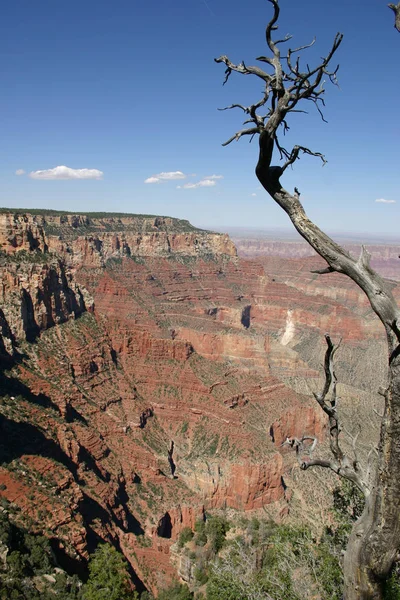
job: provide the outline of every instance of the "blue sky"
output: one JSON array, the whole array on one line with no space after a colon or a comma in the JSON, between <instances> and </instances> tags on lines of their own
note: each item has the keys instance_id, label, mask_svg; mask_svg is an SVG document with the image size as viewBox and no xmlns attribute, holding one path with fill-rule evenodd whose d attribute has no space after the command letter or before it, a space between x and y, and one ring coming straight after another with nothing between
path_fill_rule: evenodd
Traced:
<instances>
[{"instance_id":1,"label":"blue sky","mask_svg":"<svg viewBox=\"0 0 400 600\"><path fill-rule=\"evenodd\" d=\"M260 82L234 73L223 88L224 66L215 64L213 58L225 53L234 61L255 64L255 57L266 52L264 32L273 7L265 0L106 0L69 0L68 4L45 0L15 0L4 5L0 27L1 75L0 117L1 121L0 205L12 207L44 207L77 211L111 211L173 215L207 227L239 226L265 228L289 226L287 218L259 186L254 174L258 151L256 139L251 145L246 138L225 148L220 145L242 126L243 116L240 111L217 112L217 108L236 102L248 103L260 96ZM323 169L317 159L306 157L281 179L286 189L300 188L306 210L317 223L328 230L376 233L398 231L400 199L399 189L400 121L396 118L400 93L400 36L393 27L394 19L384 0L337 0L333 3L320 0L281 0L280 34L293 33L292 48L318 38L307 59L310 63L326 53L337 30L345 35L338 53L340 89L327 85L325 125L309 105L310 115L292 115L287 144L301 143L325 154L329 162ZM176 173L159 177L159 183L144 183L160 173ZM48 171L64 165L74 171ZM377 198L396 202L376 203Z\"/></svg>"}]
</instances>

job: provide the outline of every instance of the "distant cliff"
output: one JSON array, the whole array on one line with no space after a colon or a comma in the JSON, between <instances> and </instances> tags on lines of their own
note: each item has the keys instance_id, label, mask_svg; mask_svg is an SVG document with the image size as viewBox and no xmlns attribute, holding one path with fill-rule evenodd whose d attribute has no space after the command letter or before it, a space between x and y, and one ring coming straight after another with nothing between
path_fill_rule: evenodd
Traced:
<instances>
[{"instance_id":1,"label":"distant cliff","mask_svg":"<svg viewBox=\"0 0 400 600\"><path fill-rule=\"evenodd\" d=\"M201 257L226 255L232 257L236 257L236 249L228 235L210 232L195 228L188 221L165 217L133 215L113 215L95 213L86 215L50 212L42 214L15 211L0 213L0 248L9 254L23 250L30 251L55 252L61 254L67 262L85 263L99 266L104 264L108 259L125 256L140 257L165 256L176 254L184 256Z\"/></svg>"}]
</instances>

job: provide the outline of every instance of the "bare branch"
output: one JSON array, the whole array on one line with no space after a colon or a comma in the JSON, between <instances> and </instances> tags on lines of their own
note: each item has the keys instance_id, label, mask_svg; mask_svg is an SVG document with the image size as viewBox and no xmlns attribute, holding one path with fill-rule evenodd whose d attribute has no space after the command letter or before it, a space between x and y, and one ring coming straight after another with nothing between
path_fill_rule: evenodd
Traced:
<instances>
[{"instance_id":1,"label":"bare branch","mask_svg":"<svg viewBox=\"0 0 400 600\"><path fill-rule=\"evenodd\" d=\"M262 79L267 83L271 82L272 77L257 66L246 66L243 62L238 65L233 64L228 58L227 56L223 55L218 58L213 59L217 63L224 63L227 67L225 74L226 76L223 85L227 82L230 75L232 71L247 75L255 75Z\"/></svg>"},{"instance_id":2,"label":"bare branch","mask_svg":"<svg viewBox=\"0 0 400 600\"><path fill-rule=\"evenodd\" d=\"M359 465L358 454L358 448L357 444L359 436L361 432L361 426L362 425L358 424L358 430L355 435L346 430L345 431L345 432L349 438L350 438L355 461L355 465Z\"/></svg>"},{"instance_id":3,"label":"bare branch","mask_svg":"<svg viewBox=\"0 0 400 600\"><path fill-rule=\"evenodd\" d=\"M315 36L312 41L308 44L301 46L293 50L289 49L288 52L288 56L290 56L292 54L296 54L300 52L313 46L316 41L316 40Z\"/></svg>"},{"instance_id":4,"label":"bare branch","mask_svg":"<svg viewBox=\"0 0 400 600\"><path fill-rule=\"evenodd\" d=\"M216 110L220 111L231 110L229 109L239 108L245 112L246 113L250 112L249 111L248 107L238 104L233 104L231 105L223 108L219 108Z\"/></svg>"},{"instance_id":5,"label":"bare branch","mask_svg":"<svg viewBox=\"0 0 400 600\"><path fill-rule=\"evenodd\" d=\"M283 172L288 166L293 164L298 158L299 160L299 156L300 150L304 154L306 154L318 157L322 160L324 166L327 162L323 154L318 152L314 152L304 146L300 146L296 145L293 148L290 154L291 155L287 155L288 160L287 161L282 168ZM275 141L276 143L276 138Z\"/></svg>"},{"instance_id":6,"label":"bare branch","mask_svg":"<svg viewBox=\"0 0 400 600\"><path fill-rule=\"evenodd\" d=\"M240 139L243 135L253 135L257 133L259 133L259 128L251 128L243 130L242 130L238 132L228 140L224 143L223 142L222 146L226 146L230 144L232 141L236 140L236 141Z\"/></svg>"},{"instance_id":7,"label":"bare branch","mask_svg":"<svg viewBox=\"0 0 400 600\"><path fill-rule=\"evenodd\" d=\"M396 324L400 319L400 312L392 293L390 283L385 281L380 275L364 264L357 261L343 248L334 241L309 220L298 197L291 194L283 188L279 180L284 170L276 167L271 167L272 152L274 147L276 131L279 124L277 119L270 118L261 133L259 138L260 146L259 160L256 169L256 174L260 182L266 190L289 216L294 226L300 234L328 264L333 271L345 274L357 284L366 294L374 311L383 323L387 331L393 332L397 341L400 342L400 331Z\"/></svg>"},{"instance_id":8,"label":"bare branch","mask_svg":"<svg viewBox=\"0 0 400 600\"><path fill-rule=\"evenodd\" d=\"M394 26L400 33L400 1L397 5L393 4L388 4L388 7L393 10L393 11L395 15L395 22Z\"/></svg>"},{"instance_id":9,"label":"bare branch","mask_svg":"<svg viewBox=\"0 0 400 600\"><path fill-rule=\"evenodd\" d=\"M267 101L269 96L269 90L267 87L262 98L256 103L247 107L240 104L234 104L217 110L223 111L237 108L241 109L245 114L249 114L251 118L245 121L244 124L253 123L258 127L263 127L266 116L263 117L257 114L257 109L264 105ZM236 136L241 132L238 132L230 141L233 139L239 139L240 135L236 138ZM226 145L231 142L228 142L223 145ZM259 133L258 129L255 133Z\"/></svg>"},{"instance_id":10,"label":"bare branch","mask_svg":"<svg viewBox=\"0 0 400 600\"><path fill-rule=\"evenodd\" d=\"M267 0L272 4L274 8L274 12L273 16L269 22L266 29L266 40L269 47L272 52L276 55L277 49L275 44L272 40L272 36L271 35L272 31L277 29L276 23L279 17L280 11L279 6L277 0Z\"/></svg>"},{"instance_id":11,"label":"bare branch","mask_svg":"<svg viewBox=\"0 0 400 600\"><path fill-rule=\"evenodd\" d=\"M313 459L311 460L302 462L301 467L302 470L306 470L311 467L315 466L319 466L324 468L328 468L336 473L337 473L338 468L336 464L332 461L330 461L322 459Z\"/></svg>"},{"instance_id":12,"label":"bare branch","mask_svg":"<svg viewBox=\"0 0 400 600\"><path fill-rule=\"evenodd\" d=\"M304 462L304 455L310 456L310 462L313 453L317 445L318 441L316 437L312 436L304 436L300 439L296 438L291 438L287 437L285 441L281 445L282 447L287 445L296 451L296 457L300 467L303 468ZM310 444L306 444L306 442L313 442Z\"/></svg>"},{"instance_id":13,"label":"bare branch","mask_svg":"<svg viewBox=\"0 0 400 600\"><path fill-rule=\"evenodd\" d=\"M275 143L278 150L280 154L281 159L284 157L288 159L290 158L290 153L282 146L281 146L277 135L275 135Z\"/></svg>"},{"instance_id":14,"label":"bare branch","mask_svg":"<svg viewBox=\"0 0 400 600\"><path fill-rule=\"evenodd\" d=\"M277 40L274 41L275 45L276 45L288 42L293 36L289 34L286 34L284 38Z\"/></svg>"}]
</instances>

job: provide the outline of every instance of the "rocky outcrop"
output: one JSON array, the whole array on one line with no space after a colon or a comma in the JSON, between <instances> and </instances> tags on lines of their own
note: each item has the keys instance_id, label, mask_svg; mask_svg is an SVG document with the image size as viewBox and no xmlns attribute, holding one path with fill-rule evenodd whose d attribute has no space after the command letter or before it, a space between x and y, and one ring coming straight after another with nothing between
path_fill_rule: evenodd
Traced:
<instances>
[{"instance_id":1,"label":"rocky outcrop","mask_svg":"<svg viewBox=\"0 0 400 600\"><path fill-rule=\"evenodd\" d=\"M278 449L280 448L287 438L295 437L300 439L305 435L315 436L319 440L324 440L327 425L327 421L322 411L315 411L313 407L294 407L287 410L274 422L271 425L269 432L272 440Z\"/></svg>"},{"instance_id":2,"label":"rocky outcrop","mask_svg":"<svg viewBox=\"0 0 400 600\"><path fill-rule=\"evenodd\" d=\"M0 248L7 253L11 253L23 250L30 252L36 250L43 252L47 251L48 247L45 233L41 222L29 214L11 212L0 214Z\"/></svg>"},{"instance_id":3,"label":"rocky outcrop","mask_svg":"<svg viewBox=\"0 0 400 600\"><path fill-rule=\"evenodd\" d=\"M230 464L225 461L218 463L197 463L191 485L203 495L206 505L211 508L221 508L228 507L243 511L255 510L284 499L283 475L284 471L282 455L276 452L266 464L254 464L250 462L243 462Z\"/></svg>"},{"instance_id":4,"label":"rocky outcrop","mask_svg":"<svg viewBox=\"0 0 400 600\"><path fill-rule=\"evenodd\" d=\"M8 260L0 261L0 301L5 325L15 338L33 342L41 332L56 324L64 322L69 319L78 317L87 310L93 310L93 300L83 286L79 286L64 262L50 255L41 253L37 255L15 255Z\"/></svg>"},{"instance_id":5,"label":"rocky outcrop","mask_svg":"<svg viewBox=\"0 0 400 600\"><path fill-rule=\"evenodd\" d=\"M15 353L15 349L16 342L15 337L12 332L5 316L3 310L0 309L0 360L7 364L11 364L12 359Z\"/></svg>"}]
</instances>

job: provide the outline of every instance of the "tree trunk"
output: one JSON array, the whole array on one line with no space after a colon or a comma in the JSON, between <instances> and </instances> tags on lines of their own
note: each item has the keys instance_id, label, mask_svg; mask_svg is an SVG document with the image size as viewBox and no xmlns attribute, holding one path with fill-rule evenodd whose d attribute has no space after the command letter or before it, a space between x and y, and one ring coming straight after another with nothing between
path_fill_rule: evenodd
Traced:
<instances>
[{"instance_id":1,"label":"tree trunk","mask_svg":"<svg viewBox=\"0 0 400 600\"><path fill-rule=\"evenodd\" d=\"M383 587L400 547L400 508L399 503L400 491L400 359L397 341L392 332L387 331L389 354L389 378L388 387L385 393L385 411L382 422L379 446L379 455L375 480L362 515L353 527L344 558L345 600L381 600L383 596Z\"/></svg>"},{"instance_id":2,"label":"tree trunk","mask_svg":"<svg viewBox=\"0 0 400 600\"><path fill-rule=\"evenodd\" d=\"M316 251L323 258L328 262L329 268L324 272L335 271L346 274L366 293L373 309L384 325L387 337L389 357L387 388L385 392L385 408L381 428L376 470L367 495L364 512L352 529L344 559L344 600L382 600L385 581L400 549L400 351L399 310L386 282L370 268L367 253L363 253L357 262L353 258L309 220L299 200L298 195L293 196L282 187L279 180L283 169L270 166L277 124L270 120L260 136L260 153L256 171L259 181L276 202L285 210L297 230Z\"/></svg>"},{"instance_id":3,"label":"tree trunk","mask_svg":"<svg viewBox=\"0 0 400 600\"><path fill-rule=\"evenodd\" d=\"M362 515L353 527L348 543L344 557L343 565L344 579L344 596L345 600L356 600L365 599L382 600L383 596L383 589L381 584L373 575L369 568L369 562L368 557L364 551L366 533L369 529L371 523L370 510L370 506L366 507Z\"/></svg>"}]
</instances>

